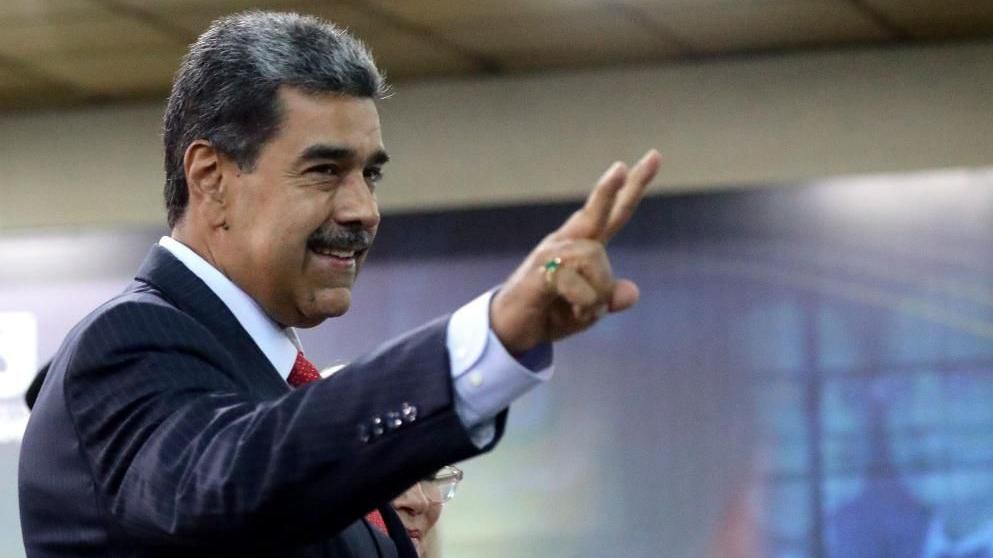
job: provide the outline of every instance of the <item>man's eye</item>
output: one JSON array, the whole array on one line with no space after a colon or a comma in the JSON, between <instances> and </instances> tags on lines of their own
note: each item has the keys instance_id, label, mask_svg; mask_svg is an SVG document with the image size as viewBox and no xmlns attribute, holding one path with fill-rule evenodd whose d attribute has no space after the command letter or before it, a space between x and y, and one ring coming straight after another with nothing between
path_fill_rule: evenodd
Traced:
<instances>
[{"instance_id":1,"label":"man's eye","mask_svg":"<svg viewBox=\"0 0 993 558\"><path fill-rule=\"evenodd\" d=\"M370 181L375 183L380 181L383 177L383 172L381 168L377 167L371 167L364 170L364 176Z\"/></svg>"},{"instance_id":2,"label":"man's eye","mask_svg":"<svg viewBox=\"0 0 993 558\"><path fill-rule=\"evenodd\" d=\"M309 168L306 172L309 174L314 173L318 174L322 174L332 176L336 176L340 173L338 165L326 164L319 165Z\"/></svg>"}]
</instances>

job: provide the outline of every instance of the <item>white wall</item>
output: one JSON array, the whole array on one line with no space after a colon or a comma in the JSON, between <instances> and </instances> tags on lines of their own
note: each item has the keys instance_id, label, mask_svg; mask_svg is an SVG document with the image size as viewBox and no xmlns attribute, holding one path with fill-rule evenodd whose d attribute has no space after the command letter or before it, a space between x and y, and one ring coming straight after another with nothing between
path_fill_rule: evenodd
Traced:
<instances>
[{"instance_id":1,"label":"white wall","mask_svg":"<svg viewBox=\"0 0 993 558\"><path fill-rule=\"evenodd\" d=\"M384 210L578 197L614 158L634 158L651 145L662 149L667 161L656 191L799 181L822 176L993 164L993 42L960 45L809 53L785 56L718 60L654 67L579 73L399 84L393 98L381 104L387 147L394 159L380 193ZM77 225L157 225L163 222L158 104L65 111L0 115L0 229Z\"/></svg>"}]
</instances>

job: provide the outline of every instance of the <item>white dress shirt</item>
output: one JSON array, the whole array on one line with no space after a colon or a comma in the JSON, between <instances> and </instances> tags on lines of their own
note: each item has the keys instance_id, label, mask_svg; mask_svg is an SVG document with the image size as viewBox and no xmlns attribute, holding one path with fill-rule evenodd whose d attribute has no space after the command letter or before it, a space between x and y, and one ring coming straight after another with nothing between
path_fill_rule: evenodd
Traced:
<instances>
[{"instance_id":1,"label":"white dress shirt","mask_svg":"<svg viewBox=\"0 0 993 558\"><path fill-rule=\"evenodd\" d=\"M446 341L455 392L455 410L476 445L482 447L491 441L495 434L494 418L520 396L548 380L553 373L550 345L540 346L517 360L507 352L490 328L489 308L493 290L478 297L453 313L447 326ZM270 318L256 302L222 273L188 247L168 236L160 238L159 245L176 257L220 298L284 379L288 378L299 351L304 351L293 327L282 327Z\"/></svg>"}]
</instances>

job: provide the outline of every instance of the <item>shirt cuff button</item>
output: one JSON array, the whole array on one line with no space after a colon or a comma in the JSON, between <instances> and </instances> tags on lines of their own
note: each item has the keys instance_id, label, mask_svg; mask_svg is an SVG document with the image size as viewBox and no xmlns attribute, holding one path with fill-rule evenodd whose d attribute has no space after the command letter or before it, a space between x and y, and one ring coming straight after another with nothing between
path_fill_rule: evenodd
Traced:
<instances>
[{"instance_id":1,"label":"shirt cuff button","mask_svg":"<svg viewBox=\"0 0 993 558\"><path fill-rule=\"evenodd\" d=\"M484 379L482 373L476 371L469 374L469 382L472 387L480 387L483 383Z\"/></svg>"}]
</instances>

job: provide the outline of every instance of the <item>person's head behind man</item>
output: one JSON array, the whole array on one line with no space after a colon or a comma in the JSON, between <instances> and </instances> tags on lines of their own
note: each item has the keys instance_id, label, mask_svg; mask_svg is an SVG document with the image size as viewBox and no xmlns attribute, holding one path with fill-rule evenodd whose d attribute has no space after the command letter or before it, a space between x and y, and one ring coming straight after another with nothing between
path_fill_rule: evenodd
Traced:
<instances>
[{"instance_id":1,"label":"person's head behind man","mask_svg":"<svg viewBox=\"0 0 993 558\"><path fill-rule=\"evenodd\" d=\"M442 511L442 506L453 498L457 487L463 477L463 472L455 466L446 466L432 475L414 484L394 499L391 504L397 513L414 545L418 557L423 558L440 554L437 532L435 528Z\"/></svg>"},{"instance_id":2,"label":"person's head behind man","mask_svg":"<svg viewBox=\"0 0 993 558\"><path fill-rule=\"evenodd\" d=\"M342 30L315 18L291 14L247 12L219 20L192 45L175 79L164 120L166 186L164 194L172 236L184 242L251 296L271 318L284 325L308 327L347 311L351 300L350 290L378 227L379 216L374 187L388 158L383 147L375 101L384 96L387 87L365 46Z\"/></svg>"}]
</instances>

